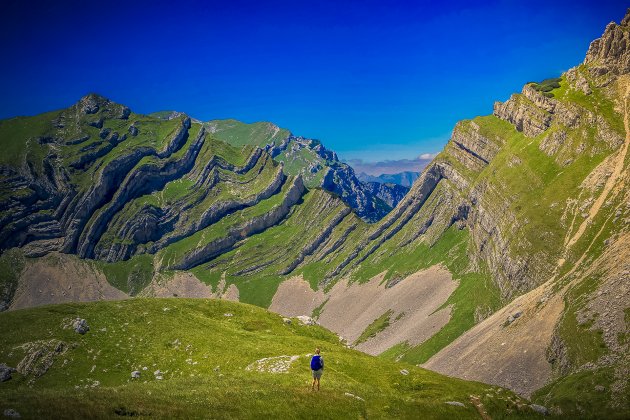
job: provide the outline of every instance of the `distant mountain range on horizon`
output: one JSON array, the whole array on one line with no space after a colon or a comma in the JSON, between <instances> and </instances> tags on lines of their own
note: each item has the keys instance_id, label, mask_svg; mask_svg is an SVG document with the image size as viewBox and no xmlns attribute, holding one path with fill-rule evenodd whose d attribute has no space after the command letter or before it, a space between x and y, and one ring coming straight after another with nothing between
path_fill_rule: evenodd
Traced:
<instances>
[{"instance_id":1,"label":"distant mountain range on horizon","mask_svg":"<svg viewBox=\"0 0 630 420\"><path fill-rule=\"evenodd\" d=\"M410 187L413 183L419 176L421 172L409 171L405 171L397 173L390 173L392 174L384 173L377 176L371 175L364 172L359 173L357 176L358 179L363 182L367 182L388 183L400 185L406 187Z\"/></svg>"}]
</instances>

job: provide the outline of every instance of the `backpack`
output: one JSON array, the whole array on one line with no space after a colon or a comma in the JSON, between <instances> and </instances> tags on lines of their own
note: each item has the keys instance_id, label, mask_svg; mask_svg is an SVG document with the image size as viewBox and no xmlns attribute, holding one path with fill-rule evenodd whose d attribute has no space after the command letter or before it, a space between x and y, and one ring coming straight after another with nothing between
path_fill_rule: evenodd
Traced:
<instances>
[{"instance_id":1,"label":"backpack","mask_svg":"<svg viewBox=\"0 0 630 420\"><path fill-rule=\"evenodd\" d=\"M317 370L321 369L323 364L321 360L321 356L319 355L314 355L311 360L311 369L313 370Z\"/></svg>"}]
</instances>

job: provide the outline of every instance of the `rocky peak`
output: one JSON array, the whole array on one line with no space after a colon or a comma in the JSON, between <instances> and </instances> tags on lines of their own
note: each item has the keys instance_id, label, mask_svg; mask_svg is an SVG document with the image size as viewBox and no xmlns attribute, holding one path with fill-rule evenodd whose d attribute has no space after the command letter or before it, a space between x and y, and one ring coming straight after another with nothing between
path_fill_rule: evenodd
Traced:
<instances>
[{"instance_id":1,"label":"rocky peak","mask_svg":"<svg viewBox=\"0 0 630 420\"><path fill-rule=\"evenodd\" d=\"M90 93L79 100L73 107L77 111L82 115L95 114L100 112L105 113L108 118L127 119L131 112L128 107L115 103L104 97L95 93Z\"/></svg>"},{"instance_id":2,"label":"rocky peak","mask_svg":"<svg viewBox=\"0 0 630 420\"><path fill-rule=\"evenodd\" d=\"M591 64L592 72L596 75L600 75L610 73L617 75L630 72L630 8L627 12L620 25L617 25L614 21L608 24L601 38L592 41L587 52L584 64Z\"/></svg>"},{"instance_id":3,"label":"rocky peak","mask_svg":"<svg viewBox=\"0 0 630 420\"><path fill-rule=\"evenodd\" d=\"M81 98L77 104L77 107L85 114L93 114L99 111L100 105L108 100L94 93L91 93Z\"/></svg>"}]
</instances>

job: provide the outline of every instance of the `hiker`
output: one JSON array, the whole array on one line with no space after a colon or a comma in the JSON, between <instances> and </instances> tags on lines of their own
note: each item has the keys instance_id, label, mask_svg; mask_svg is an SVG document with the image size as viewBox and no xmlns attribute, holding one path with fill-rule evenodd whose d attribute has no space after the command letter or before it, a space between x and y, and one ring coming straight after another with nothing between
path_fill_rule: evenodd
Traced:
<instances>
[{"instance_id":1,"label":"hiker","mask_svg":"<svg viewBox=\"0 0 630 420\"><path fill-rule=\"evenodd\" d=\"M320 388L320 380L323 373L324 366L324 362L323 358L320 354L320 348L316 348L315 353L311 360L311 368L313 377L312 390L314 391L316 383L318 392Z\"/></svg>"}]
</instances>

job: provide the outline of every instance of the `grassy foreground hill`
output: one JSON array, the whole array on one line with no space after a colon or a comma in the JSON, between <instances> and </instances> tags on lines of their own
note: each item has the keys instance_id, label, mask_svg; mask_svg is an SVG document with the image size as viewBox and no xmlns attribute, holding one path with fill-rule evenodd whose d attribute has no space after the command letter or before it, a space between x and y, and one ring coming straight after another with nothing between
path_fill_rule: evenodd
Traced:
<instances>
[{"instance_id":1,"label":"grassy foreground hill","mask_svg":"<svg viewBox=\"0 0 630 420\"><path fill-rule=\"evenodd\" d=\"M267 417L300 418L479 418L481 412L494 418L513 417L524 418L538 416L524 400L501 388L451 378L410 365L389 362L345 347L334 334L317 325L302 325L296 318L287 324L280 316L251 305L214 300L170 298L66 304L0 313L0 327L3 337L0 347L0 360L19 370L10 380L0 383L0 410L14 409L24 418L48 417L63 418L115 418L121 416L179 418L254 418ZM310 391L309 354L321 346L326 363L321 392ZM85 319L90 328L85 335L78 334L70 325L77 317ZM131 378L134 371L140 372L139 378ZM460 402L464 405L448 405L449 401Z\"/></svg>"}]
</instances>

